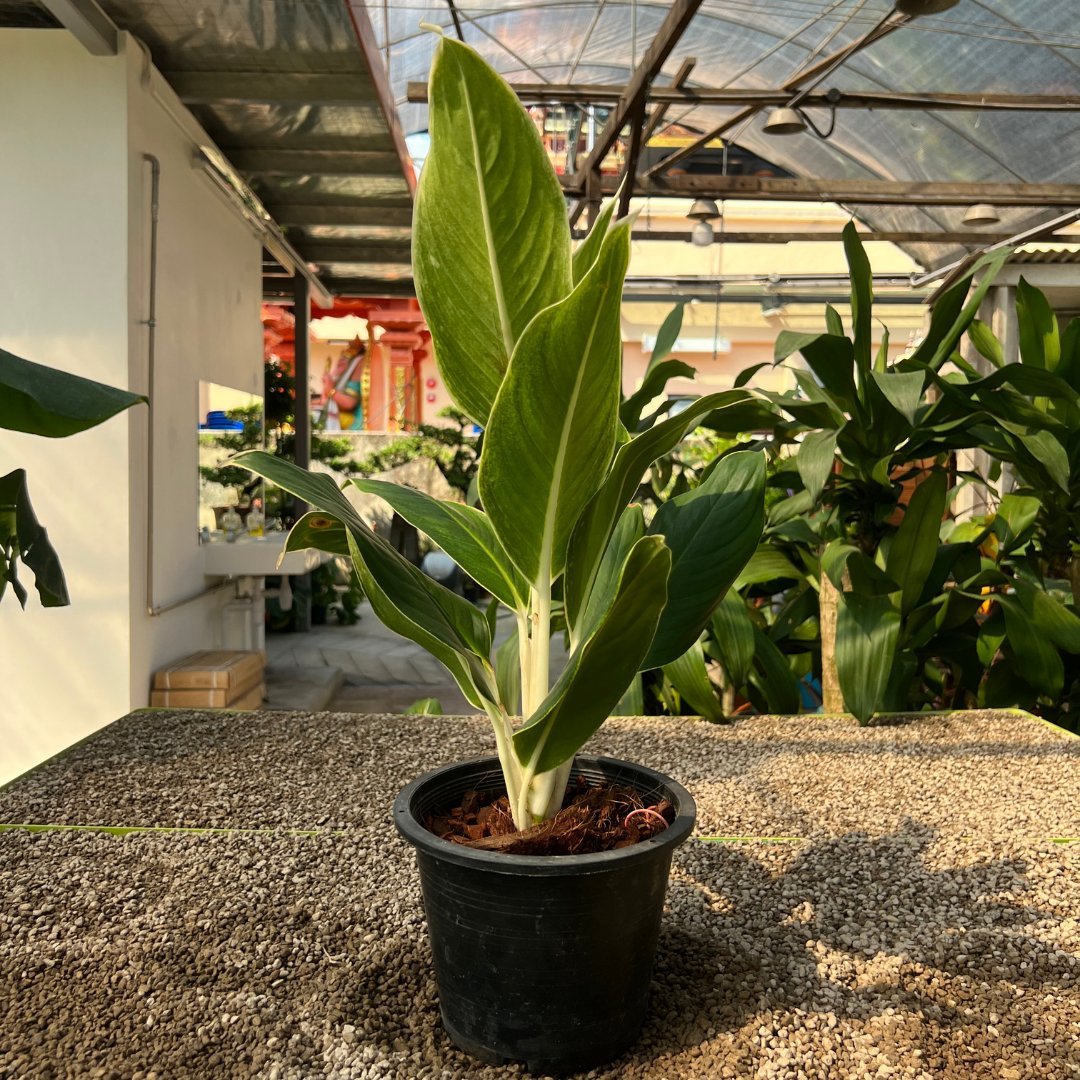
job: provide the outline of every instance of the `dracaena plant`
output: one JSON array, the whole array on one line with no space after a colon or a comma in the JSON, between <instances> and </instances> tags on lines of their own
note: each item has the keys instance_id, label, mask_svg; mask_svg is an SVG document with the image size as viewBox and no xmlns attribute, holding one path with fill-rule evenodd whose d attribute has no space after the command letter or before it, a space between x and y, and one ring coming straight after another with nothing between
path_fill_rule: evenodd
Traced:
<instances>
[{"instance_id":1,"label":"dracaena plant","mask_svg":"<svg viewBox=\"0 0 1080 1080\"><path fill-rule=\"evenodd\" d=\"M770 508L765 530L766 544L810 531L804 517L816 506L826 512L815 533L820 547L823 677L828 694L831 653L845 706L863 722L877 711L904 707L910 687L927 662L948 651L948 633L977 612L980 588L998 585L997 570L982 567L972 553L978 543L943 543L943 520L949 505L950 459L955 452L980 450L995 459L1040 465L1045 479L1067 495L1070 468L1062 445L1076 419L1076 391L1046 364L1004 362L975 316L1008 251L986 255L937 298L925 338L911 354L894 362L888 357L887 338L875 355L871 348L872 280L869 264L855 228L843 231L851 279L851 334L847 335L837 311L827 308L825 334L782 332L776 343L777 363L800 352L808 370L794 370L798 391L768 397L782 415L772 433L779 442L798 441L795 462L802 490ZM986 375L974 369L960 354L961 339L973 328L971 340L992 354L995 369ZM824 625L829 593L836 601L835 631ZM957 474L965 482L986 485L986 478L970 469ZM904 481L921 481L904 506ZM1029 397L1050 400L1054 405L1039 409Z\"/></svg>"},{"instance_id":2,"label":"dracaena plant","mask_svg":"<svg viewBox=\"0 0 1080 1080\"><path fill-rule=\"evenodd\" d=\"M431 146L418 186L413 237L413 273L442 377L457 405L485 429L478 474L481 508L441 500L379 480L352 480L358 489L378 495L438 544L516 617L521 719L513 693L500 689L491 652L496 605L483 612L425 576L367 528L331 477L305 472L257 451L242 456L243 463L314 506L287 538L289 549L310 546L350 555L374 612L392 629L426 647L452 674L467 699L490 718L515 822L522 829L553 815L561 806L573 756L616 706L637 672L667 664L690 649L758 541L763 521L764 460L753 452L730 455L700 486L665 505L647 525L641 508L628 504L648 467L714 411L748 400L746 391L711 395L631 438L619 420L621 364L620 304L629 255L631 221L614 222L611 204L573 254L564 198L534 126L510 88L467 46L444 38L436 50L429 81ZM549 638L555 620L569 634L569 663L553 685L549 674Z\"/></svg>"}]
</instances>

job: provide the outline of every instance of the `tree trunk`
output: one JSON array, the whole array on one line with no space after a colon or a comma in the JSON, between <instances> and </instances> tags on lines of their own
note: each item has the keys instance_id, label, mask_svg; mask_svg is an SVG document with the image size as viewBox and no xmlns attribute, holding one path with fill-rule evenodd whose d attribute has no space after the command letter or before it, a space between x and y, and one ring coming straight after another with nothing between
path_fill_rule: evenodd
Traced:
<instances>
[{"instance_id":1,"label":"tree trunk","mask_svg":"<svg viewBox=\"0 0 1080 1080\"><path fill-rule=\"evenodd\" d=\"M821 571L820 578L819 603L820 614L819 619L821 644L822 688L822 699L823 711L827 714L844 713L844 703L839 681L835 657L836 633L839 601L839 594L828 575Z\"/></svg>"}]
</instances>

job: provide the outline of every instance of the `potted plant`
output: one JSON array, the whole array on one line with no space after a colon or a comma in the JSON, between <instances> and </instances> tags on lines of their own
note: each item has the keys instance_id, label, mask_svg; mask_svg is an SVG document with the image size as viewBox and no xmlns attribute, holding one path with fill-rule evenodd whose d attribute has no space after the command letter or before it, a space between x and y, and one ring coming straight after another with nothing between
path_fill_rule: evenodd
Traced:
<instances>
[{"instance_id":1,"label":"potted plant","mask_svg":"<svg viewBox=\"0 0 1080 1080\"><path fill-rule=\"evenodd\" d=\"M491 719L497 756L449 766L408 784L395 801L394 823L417 852L444 1022L455 1043L487 1061L525 1060L533 1070L562 1071L592 1067L617 1055L636 1038L642 1022L672 851L691 832L694 802L677 782L639 765L575 755L614 709L637 672L665 665L686 653L758 543L763 523L764 458L748 451L726 455L695 488L670 501L647 524L641 507L627 504L651 464L716 410L758 405L745 390L707 396L631 438L619 420L621 362L620 311L632 221L613 222L611 204L573 256L564 198L534 126L509 87L466 45L443 39L435 54L429 84L432 145L419 184L414 227L413 272L443 378L457 405L485 429L477 479L482 510L376 480L362 483L438 544L495 598L486 613L427 577L367 528L335 481L256 450L236 460L314 506L293 528L286 545L349 554L373 610L390 628L424 646L450 670L468 701ZM630 801L624 812L605 819L627 846L581 854L520 854L556 832L569 785L578 806L598 787ZM502 794L510 836L453 842L430 831L428 824ZM491 652L497 605L511 609L517 622L517 679L501 678ZM564 628L570 644L568 665L552 686L548 666L550 634ZM519 685L523 719L514 718Z\"/></svg>"}]
</instances>

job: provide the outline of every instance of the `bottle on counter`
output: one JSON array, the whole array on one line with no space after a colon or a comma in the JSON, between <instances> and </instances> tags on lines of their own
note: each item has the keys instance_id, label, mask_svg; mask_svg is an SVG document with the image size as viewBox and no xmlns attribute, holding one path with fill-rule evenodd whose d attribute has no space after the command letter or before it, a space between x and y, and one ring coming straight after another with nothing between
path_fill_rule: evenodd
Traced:
<instances>
[{"instance_id":1,"label":"bottle on counter","mask_svg":"<svg viewBox=\"0 0 1080 1080\"><path fill-rule=\"evenodd\" d=\"M240 515L235 506L230 506L221 517L221 527L227 542L234 542L243 527L243 520Z\"/></svg>"},{"instance_id":2,"label":"bottle on counter","mask_svg":"<svg viewBox=\"0 0 1080 1080\"><path fill-rule=\"evenodd\" d=\"M265 518L261 506L260 500L254 500L248 513L246 521L246 527L248 535L252 537L260 537L264 535L265 529Z\"/></svg>"}]
</instances>

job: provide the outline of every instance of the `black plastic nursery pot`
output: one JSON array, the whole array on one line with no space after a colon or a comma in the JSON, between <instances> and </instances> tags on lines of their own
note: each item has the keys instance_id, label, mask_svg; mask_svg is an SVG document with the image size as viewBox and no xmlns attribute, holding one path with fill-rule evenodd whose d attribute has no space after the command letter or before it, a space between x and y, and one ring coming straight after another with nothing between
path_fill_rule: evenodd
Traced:
<instances>
[{"instance_id":1,"label":"black plastic nursery pot","mask_svg":"<svg viewBox=\"0 0 1080 1080\"><path fill-rule=\"evenodd\" d=\"M440 768L408 784L395 799L394 818L399 832L416 850L443 1022L455 1045L488 1063L524 1062L532 1073L562 1073L587 1070L617 1057L636 1040L643 1025L673 850L689 836L697 813L692 797L681 785L656 771L610 758L577 758L572 776L629 786L656 801L668 799L676 810L675 822L654 837L623 849L575 856L524 856L477 850L438 838L422 824L428 814L455 806L466 791L505 791L498 759L491 757Z\"/></svg>"}]
</instances>

